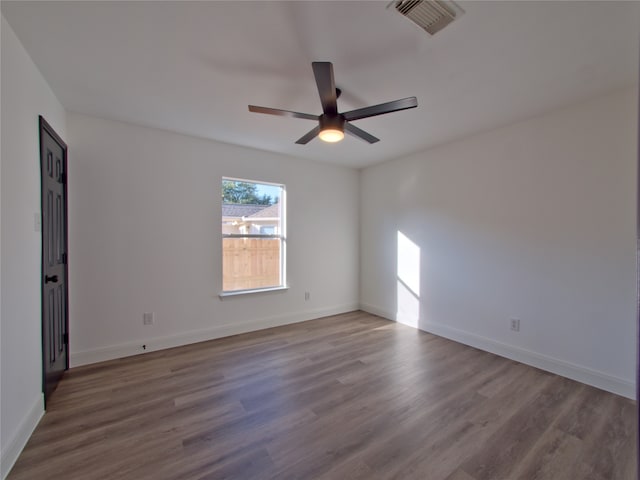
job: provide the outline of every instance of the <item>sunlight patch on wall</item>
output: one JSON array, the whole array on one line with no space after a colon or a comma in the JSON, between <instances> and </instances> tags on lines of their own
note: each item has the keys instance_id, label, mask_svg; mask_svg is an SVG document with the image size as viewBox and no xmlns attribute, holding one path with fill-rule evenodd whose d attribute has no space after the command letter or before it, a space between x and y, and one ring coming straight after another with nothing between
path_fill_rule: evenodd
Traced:
<instances>
[{"instance_id":1,"label":"sunlight patch on wall","mask_svg":"<svg viewBox=\"0 0 640 480\"><path fill-rule=\"evenodd\" d=\"M397 235L397 305L396 320L401 323L417 328L419 320L420 312L420 248L404 234L398 230Z\"/></svg>"}]
</instances>

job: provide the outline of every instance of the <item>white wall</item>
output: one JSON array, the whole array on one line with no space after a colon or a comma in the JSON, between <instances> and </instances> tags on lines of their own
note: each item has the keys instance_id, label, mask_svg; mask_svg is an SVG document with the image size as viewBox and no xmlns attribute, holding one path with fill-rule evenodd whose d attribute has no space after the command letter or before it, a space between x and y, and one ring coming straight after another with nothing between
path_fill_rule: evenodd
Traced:
<instances>
[{"instance_id":1,"label":"white wall","mask_svg":"<svg viewBox=\"0 0 640 480\"><path fill-rule=\"evenodd\" d=\"M636 233L637 89L621 91L566 109L364 170L361 179L361 301L365 309L421 328L631 397L635 395L636 306L636 274L635 251ZM400 240L404 246L398 272L398 230L410 240ZM521 330L517 333L509 330L509 319L520 318ZM415 295L407 291L407 286L417 290Z\"/></svg>"},{"instance_id":2,"label":"white wall","mask_svg":"<svg viewBox=\"0 0 640 480\"><path fill-rule=\"evenodd\" d=\"M296 159L162 131L71 113L67 117L70 147L69 168L70 236L69 240L71 364L75 365L141 352L143 343L150 350L358 309L358 171L350 169ZM221 300L217 295L221 290L221 176L285 183L288 201L288 282L291 288L287 291L239 296ZM156 325L143 326L143 312L155 312ZM311 292L311 300L304 302L304 291Z\"/></svg>"},{"instance_id":3,"label":"white wall","mask_svg":"<svg viewBox=\"0 0 640 480\"><path fill-rule=\"evenodd\" d=\"M41 234L35 230L34 216L40 213L39 126L38 116L43 115L56 131L65 139L65 112L8 24L2 16L1 35L1 110L0 203L1 207L0 272L1 297L0 318L1 343L0 418L1 474L3 478L11 467L43 412L41 334Z\"/></svg>"}]
</instances>

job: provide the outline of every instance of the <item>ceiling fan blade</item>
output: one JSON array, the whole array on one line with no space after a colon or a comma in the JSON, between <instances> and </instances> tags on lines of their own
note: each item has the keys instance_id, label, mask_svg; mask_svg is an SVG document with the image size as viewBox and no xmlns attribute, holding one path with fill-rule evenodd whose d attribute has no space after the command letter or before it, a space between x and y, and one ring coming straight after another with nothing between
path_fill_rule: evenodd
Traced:
<instances>
[{"instance_id":1,"label":"ceiling fan blade","mask_svg":"<svg viewBox=\"0 0 640 480\"><path fill-rule=\"evenodd\" d=\"M415 96L376 105L350 111L342 114L347 121L351 121L393 112L417 107L417 100Z\"/></svg>"},{"instance_id":2,"label":"ceiling fan blade","mask_svg":"<svg viewBox=\"0 0 640 480\"><path fill-rule=\"evenodd\" d=\"M249 111L256 113L270 114L274 115L305 119L312 120L319 120L319 116L304 113L272 108L268 107L262 107L260 106L248 105Z\"/></svg>"},{"instance_id":3,"label":"ceiling fan blade","mask_svg":"<svg viewBox=\"0 0 640 480\"><path fill-rule=\"evenodd\" d=\"M345 131L350 134L363 140L371 144L379 141L379 139L373 136L361 129L345 121L344 127Z\"/></svg>"},{"instance_id":4,"label":"ceiling fan blade","mask_svg":"<svg viewBox=\"0 0 640 480\"><path fill-rule=\"evenodd\" d=\"M332 63L328 62L312 62L312 66L324 114L332 116L333 115L337 115L337 95L333 71Z\"/></svg>"},{"instance_id":5,"label":"ceiling fan blade","mask_svg":"<svg viewBox=\"0 0 640 480\"><path fill-rule=\"evenodd\" d=\"M295 142L296 144L300 144L302 145L306 144L318 135L320 131L320 126L318 125L313 129L306 134Z\"/></svg>"}]
</instances>

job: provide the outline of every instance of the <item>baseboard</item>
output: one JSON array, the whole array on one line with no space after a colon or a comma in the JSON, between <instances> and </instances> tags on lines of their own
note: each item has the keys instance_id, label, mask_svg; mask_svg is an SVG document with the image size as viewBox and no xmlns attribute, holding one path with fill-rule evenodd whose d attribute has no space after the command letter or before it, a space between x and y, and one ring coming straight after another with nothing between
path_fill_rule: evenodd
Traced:
<instances>
[{"instance_id":1,"label":"baseboard","mask_svg":"<svg viewBox=\"0 0 640 480\"><path fill-rule=\"evenodd\" d=\"M360 309L357 303L328 308L294 313L290 314L267 317L260 319L217 326L208 329L185 332L169 336L141 339L134 342L98 348L93 350L70 352L70 366L75 367L170 348L211 340L219 338L286 325L353 311ZM146 349L142 349L142 344L146 345Z\"/></svg>"},{"instance_id":2,"label":"baseboard","mask_svg":"<svg viewBox=\"0 0 640 480\"><path fill-rule=\"evenodd\" d=\"M420 322L420 329L427 332L525 364L613 393L635 400L636 396L636 385L632 382L605 373L532 351L500 342L491 339L441 324L430 322ZM395 314L373 305L361 303L360 308L364 311L396 322Z\"/></svg>"},{"instance_id":3,"label":"baseboard","mask_svg":"<svg viewBox=\"0 0 640 480\"><path fill-rule=\"evenodd\" d=\"M360 309L368 313L379 316L392 321L396 321L396 315L381 308L371 304L361 303L360 305Z\"/></svg>"},{"instance_id":4,"label":"baseboard","mask_svg":"<svg viewBox=\"0 0 640 480\"><path fill-rule=\"evenodd\" d=\"M23 419L14 435L8 439L2 438L2 450L0 454L0 478L4 480L9 473L39 422L44 414L44 399L41 392L34 401L31 407Z\"/></svg>"}]
</instances>

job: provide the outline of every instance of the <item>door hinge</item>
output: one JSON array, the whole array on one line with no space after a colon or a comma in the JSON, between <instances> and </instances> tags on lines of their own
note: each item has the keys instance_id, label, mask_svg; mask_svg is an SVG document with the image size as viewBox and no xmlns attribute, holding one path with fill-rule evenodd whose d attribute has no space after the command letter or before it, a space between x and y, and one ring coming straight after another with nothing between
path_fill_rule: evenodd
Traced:
<instances>
[{"instance_id":1,"label":"door hinge","mask_svg":"<svg viewBox=\"0 0 640 480\"><path fill-rule=\"evenodd\" d=\"M68 333L65 332L63 336L63 341L65 345L68 345L69 343L69 338Z\"/></svg>"},{"instance_id":2,"label":"door hinge","mask_svg":"<svg viewBox=\"0 0 640 480\"><path fill-rule=\"evenodd\" d=\"M61 173L60 176L60 183L62 184L66 184L67 182L67 177L66 173Z\"/></svg>"},{"instance_id":3,"label":"door hinge","mask_svg":"<svg viewBox=\"0 0 640 480\"><path fill-rule=\"evenodd\" d=\"M67 263L67 253L63 253L62 256L62 263L66 265Z\"/></svg>"}]
</instances>

